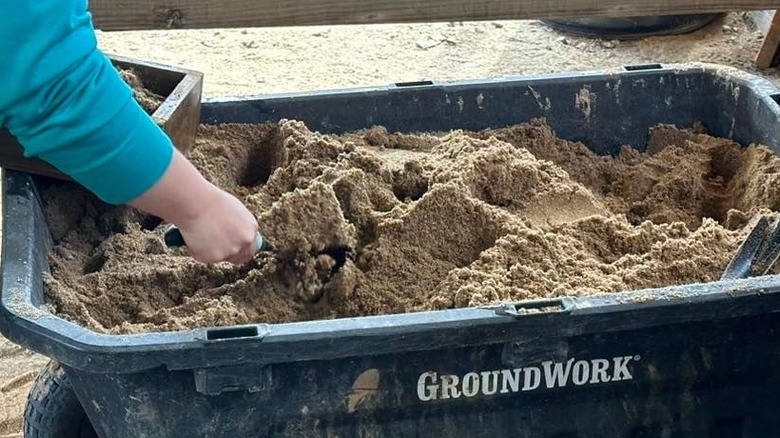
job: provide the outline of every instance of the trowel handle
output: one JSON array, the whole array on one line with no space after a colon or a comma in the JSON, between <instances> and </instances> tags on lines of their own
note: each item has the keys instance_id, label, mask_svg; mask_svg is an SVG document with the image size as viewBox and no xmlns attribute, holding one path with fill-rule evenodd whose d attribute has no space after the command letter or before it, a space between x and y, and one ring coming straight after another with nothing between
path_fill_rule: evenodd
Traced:
<instances>
[{"instance_id":1,"label":"trowel handle","mask_svg":"<svg viewBox=\"0 0 780 438\"><path fill-rule=\"evenodd\" d=\"M165 232L164 239L165 243L168 248L174 249L186 246L186 243L180 230L176 227L172 226ZM259 252L272 250L268 242L262 234L258 232L256 237L257 247L256 251Z\"/></svg>"},{"instance_id":2,"label":"trowel handle","mask_svg":"<svg viewBox=\"0 0 780 438\"><path fill-rule=\"evenodd\" d=\"M164 236L164 240L167 247L171 249L176 249L187 245L181 232L178 228L171 226L166 232Z\"/></svg>"}]
</instances>

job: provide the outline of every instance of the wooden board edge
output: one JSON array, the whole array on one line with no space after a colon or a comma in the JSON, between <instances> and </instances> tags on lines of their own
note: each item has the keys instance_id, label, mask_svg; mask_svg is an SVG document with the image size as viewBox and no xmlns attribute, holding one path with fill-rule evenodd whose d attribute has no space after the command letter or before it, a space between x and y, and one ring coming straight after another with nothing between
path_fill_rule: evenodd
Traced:
<instances>
[{"instance_id":1,"label":"wooden board edge","mask_svg":"<svg viewBox=\"0 0 780 438\"><path fill-rule=\"evenodd\" d=\"M755 59L756 66L759 68L764 69L777 65L778 57L778 50L780 47L780 15L775 11L773 18L766 28L765 37L761 47Z\"/></svg>"},{"instance_id":2,"label":"wooden board edge","mask_svg":"<svg viewBox=\"0 0 780 438\"><path fill-rule=\"evenodd\" d=\"M210 0L91 0L89 7L96 28L107 31L257 27L449 22L466 21L599 17L627 17L661 15L707 14L775 9L780 7L778 0L678 0L674 2L660 2L656 0L599 0L428 0L424 2L417 0L288 0L283 2L268 0L222 0L217 6Z\"/></svg>"}]
</instances>

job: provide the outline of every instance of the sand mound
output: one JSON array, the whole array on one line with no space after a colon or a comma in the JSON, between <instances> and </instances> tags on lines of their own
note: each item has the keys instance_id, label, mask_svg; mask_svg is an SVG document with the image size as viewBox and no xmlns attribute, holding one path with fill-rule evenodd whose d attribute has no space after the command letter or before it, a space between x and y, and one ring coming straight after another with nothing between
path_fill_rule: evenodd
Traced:
<instances>
[{"instance_id":1,"label":"sand mound","mask_svg":"<svg viewBox=\"0 0 780 438\"><path fill-rule=\"evenodd\" d=\"M57 245L51 257L52 274L45 277L48 302L58 314L99 331L119 333L263 322L270 323L485 305L502 301L598 293L717 280L758 210L780 210L780 160L763 146L740 147L733 142L667 126L652 128L647 154L626 147L617 157L596 156L583 145L560 140L543 121L490 131L413 135L390 134L382 127L338 137L310 132L302 122L282 121L278 124L202 126L191 159L212 181L243 199L257 214L264 232L278 252L259 255L249 266L200 265L183 254L167 252L161 240L165 225L126 208L109 209L78 188L57 185L44 189L46 209Z\"/></svg>"}]
</instances>

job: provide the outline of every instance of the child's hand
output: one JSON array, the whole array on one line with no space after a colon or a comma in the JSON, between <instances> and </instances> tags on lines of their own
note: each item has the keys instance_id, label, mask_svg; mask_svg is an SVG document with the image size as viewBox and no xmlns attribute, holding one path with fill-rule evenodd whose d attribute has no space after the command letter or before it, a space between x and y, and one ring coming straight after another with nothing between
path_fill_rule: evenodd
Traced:
<instances>
[{"instance_id":1,"label":"child's hand","mask_svg":"<svg viewBox=\"0 0 780 438\"><path fill-rule=\"evenodd\" d=\"M128 204L161 218L178 227L186 243L188 253L199 262L209 263L227 261L237 264L241 264L251 261L256 251L256 238L259 226L255 217L238 199L208 182L180 152L174 150L171 164L161 179L143 195Z\"/></svg>"},{"instance_id":2,"label":"child's hand","mask_svg":"<svg viewBox=\"0 0 780 438\"><path fill-rule=\"evenodd\" d=\"M258 224L256 219L238 199L221 190L215 190L212 197L204 202L203 208L200 214L192 220L177 225L187 243L186 250L194 259L204 263L212 263L222 261L227 261L237 264L242 264L251 261L256 251L256 236L258 229Z\"/></svg>"}]
</instances>

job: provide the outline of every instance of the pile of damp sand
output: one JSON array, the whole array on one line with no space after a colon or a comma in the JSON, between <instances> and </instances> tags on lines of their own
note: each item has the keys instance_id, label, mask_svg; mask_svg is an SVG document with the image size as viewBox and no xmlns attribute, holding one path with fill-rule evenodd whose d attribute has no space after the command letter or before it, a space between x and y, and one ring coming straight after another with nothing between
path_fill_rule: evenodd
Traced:
<instances>
[{"instance_id":1,"label":"pile of damp sand","mask_svg":"<svg viewBox=\"0 0 780 438\"><path fill-rule=\"evenodd\" d=\"M132 89L134 98L149 115L153 114L165 100L165 98L147 88L141 76L135 69L129 68L116 68L120 76Z\"/></svg>"},{"instance_id":2,"label":"pile of damp sand","mask_svg":"<svg viewBox=\"0 0 780 438\"><path fill-rule=\"evenodd\" d=\"M278 252L261 254L246 266L199 264L181 252L169 253L162 240L167 225L130 209L107 207L79 187L59 184L42 189L46 212L56 244L51 256L52 273L45 277L48 305L59 315L102 332L119 333L174 330L248 323L275 323L488 305L507 301L593 294L716 281L759 212L780 211L780 160L765 147L754 145L744 149L731 141L710 137L701 131L662 126L651 129L647 154L625 147L617 157L596 156L583 145L560 140L544 121L476 133L459 131L438 134L397 135L378 127L340 137L311 133L303 123L285 120L277 124L202 126L190 160L213 182L237 196L258 216L262 230Z\"/></svg>"}]
</instances>

